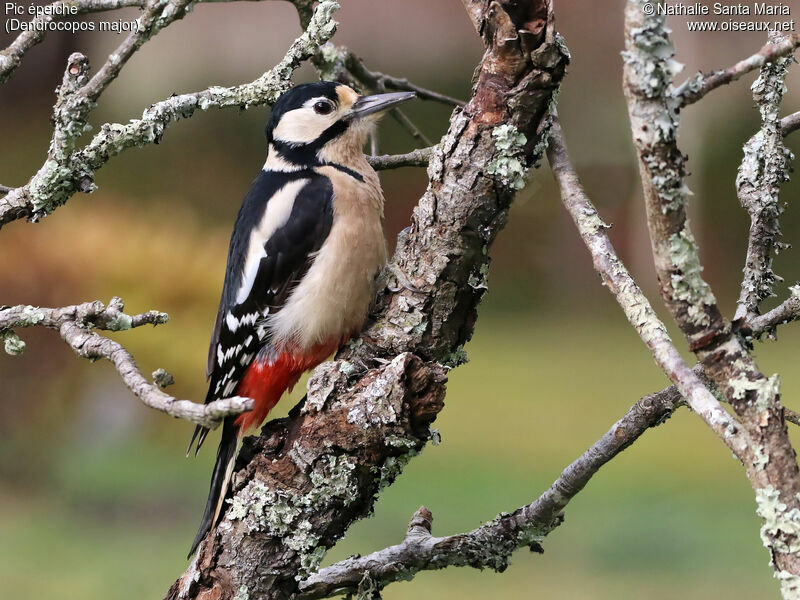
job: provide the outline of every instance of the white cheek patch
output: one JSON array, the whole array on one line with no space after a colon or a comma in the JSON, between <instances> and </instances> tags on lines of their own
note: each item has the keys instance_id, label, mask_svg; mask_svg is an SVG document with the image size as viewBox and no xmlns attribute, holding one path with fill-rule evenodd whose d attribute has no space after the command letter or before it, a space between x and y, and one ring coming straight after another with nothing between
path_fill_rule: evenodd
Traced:
<instances>
[{"instance_id":1,"label":"white cheek patch","mask_svg":"<svg viewBox=\"0 0 800 600\"><path fill-rule=\"evenodd\" d=\"M337 111L333 111L327 115L316 114L313 109L305 107L284 113L273 133L274 138L283 142L291 144L302 144L313 142L329 127L337 120Z\"/></svg>"},{"instance_id":2,"label":"white cheek patch","mask_svg":"<svg viewBox=\"0 0 800 600\"><path fill-rule=\"evenodd\" d=\"M244 263L242 280L236 296L236 303L241 304L248 298L257 274L260 262L266 255L264 245L277 229L285 225L291 214L295 199L302 188L308 183L309 179L301 179L288 183L283 187L269 200L261 220L250 236L247 252Z\"/></svg>"}]
</instances>

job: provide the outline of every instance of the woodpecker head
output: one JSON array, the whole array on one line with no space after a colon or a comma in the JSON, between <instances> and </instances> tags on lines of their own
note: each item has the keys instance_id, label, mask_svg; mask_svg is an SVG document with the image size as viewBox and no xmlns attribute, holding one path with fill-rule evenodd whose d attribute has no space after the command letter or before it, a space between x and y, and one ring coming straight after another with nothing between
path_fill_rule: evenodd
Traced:
<instances>
[{"instance_id":1,"label":"woodpecker head","mask_svg":"<svg viewBox=\"0 0 800 600\"><path fill-rule=\"evenodd\" d=\"M326 162L344 162L361 155L367 137L375 122L384 111L415 96L415 92L403 92L361 96L347 85L331 82L316 82L297 86L282 95L275 103L266 130L270 155L277 154L276 158L296 166L311 166Z\"/></svg>"}]
</instances>

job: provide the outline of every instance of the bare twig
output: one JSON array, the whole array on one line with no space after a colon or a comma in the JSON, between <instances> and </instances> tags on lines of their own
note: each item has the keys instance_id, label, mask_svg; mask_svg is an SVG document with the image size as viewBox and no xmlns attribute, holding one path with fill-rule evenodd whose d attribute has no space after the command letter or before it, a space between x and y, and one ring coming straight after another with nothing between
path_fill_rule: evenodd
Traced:
<instances>
[{"instance_id":1,"label":"bare twig","mask_svg":"<svg viewBox=\"0 0 800 600\"><path fill-rule=\"evenodd\" d=\"M77 6L77 14L82 14L115 10L128 7L143 7L146 0L60 0L47 6L53 9L50 14L44 14L31 20L30 27L18 35L11 44L0 52L0 84L4 83L21 62L26 52L44 39L47 32L46 25L52 22L66 19L75 16L70 13L64 13L64 9Z\"/></svg>"},{"instance_id":2,"label":"bare twig","mask_svg":"<svg viewBox=\"0 0 800 600\"><path fill-rule=\"evenodd\" d=\"M4 341L6 351L11 354L22 354L25 346L13 329L40 326L58 331L63 340L80 356L91 359L103 358L113 363L125 384L145 405L173 416L210 428L215 428L225 416L236 414L252 409L253 401L247 398L233 397L203 405L186 400L179 400L162 392L157 384L149 383L140 372L133 358L119 343L98 334L93 330L121 331L149 324L156 325L165 323L169 317L164 313L155 311L134 315L123 313L124 307L120 298L113 298L107 306L98 301L59 308L44 308L29 306L0 307L0 336Z\"/></svg>"},{"instance_id":3,"label":"bare twig","mask_svg":"<svg viewBox=\"0 0 800 600\"><path fill-rule=\"evenodd\" d=\"M390 116L414 138L418 142L427 146L433 146L432 141L416 127L416 126L400 108L395 108L389 111Z\"/></svg>"},{"instance_id":4,"label":"bare twig","mask_svg":"<svg viewBox=\"0 0 800 600\"><path fill-rule=\"evenodd\" d=\"M401 91L414 91L420 99L431 100L458 107L463 107L466 103L462 101L411 83L407 79L394 77L368 69L361 58L356 55L347 48L342 46L335 47L325 46L328 54L337 54L336 60L341 61L349 72L359 81L370 89L377 91L382 91L386 89L391 89Z\"/></svg>"},{"instance_id":5,"label":"bare twig","mask_svg":"<svg viewBox=\"0 0 800 600\"><path fill-rule=\"evenodd\" d=\"M138 20L139 25L136 30L130 33L110 56L106 62L80 91L80 95L85 97L92 102L96 101L105 89L118 75L127 62L139 48L161 30L173 22L181 19L185 16L187 7L195 0L169 0L165 3L161 0L148 0L143 13Z\"/></svg>"},{"instance_id":6,"label":"bare twig","mask_svg":"<svg viewBox=\"0 0 800 600\"><path fill-rule=\"evenodd\" d=\"M781 131L784 137L788 135L800 128L800 110L781 119L780 124Z\"/></svg>"},{"instance_id":7,"label":"bare twig","mask_svg":"<svg viewBox=\"0 0 800 600\"><path fill-rule=\"evenodd\" d=\"M784 407L784 414L786 421L787 421L795 425L800 426L800 413L790 409Z\"/></svg>"},{"instance_id":8,"label":"bare twig","mask_svg":"<svg viewBox=\"0 0 800 600\"><path fill-rule=\"evenodd\" d=\"M11 190L0 202L0 226L20 218L38 219L48 214L64 203L77 191L92 191L95 172L115 156L126 149L159 142L169 124L182 118L188 118L198 109L233 107L245 108L271 103L291 85L290 78L295 69L315 52L318 47L332 36L337 26L331 15L339 6L336 0L322 0L317 6L308 28L291 46L280 63L252 82L228 88L215 86L199 92L177 95L151 105L141 117L125 124L113 123L103 125L87 146L73 152L63 160L48 160L26 185ZM68 115L63 115L58 122L68 122ZM76 107L75 122L81 122ZM70 130L68 135L75 137L75 133Z\"/></svg>"},{"instance_id":9,"label":"bare twig","mask_svg":"<svg viewBox=\"0 0 800 600\"><path fill-rule=\"evenodd\" d=\"M469 532L439 538L431 535L432 514L423 505L412 518L403 543L360 557L352 557L322 569L299 584L298 600L312 600L355 591L366 576L378 591L391 582L412 578L418 571L439 569L451 566L468 566L502 571L508 565L511 554L517 549L527 546L540 552L542 540L563 521L561 512L575 495L579 493L599 469L632 444L648 429L663 423L682 402L680 394L672 387L655 394L643 397L599 440L564 470L550 488L535 501L510 513L502 513L484 525Z\"/></svg>"},{"instance_id":10,"label":"bare twig","mask_svg":"<svg viewBox=\"0 0 800 600\"><path fill-rule=\"evenodd\" d=\"M653 355L655 361L675 384L693 409L736 454L749 444L749 438L682 358L670 339L666 329L639 287L617 255L606 232L607 227L586 195L570 162L560 125L557 121L552 124L547 156L560 189L563 203L575 223L584 242L591 255L594 266L634 327Z\"/></svg>"},{"instance_id":11,"label":"bare twig","mask_svg":"<svg viewBox=\"0 0 800 600\"><path fill-rule=\"evenodd\" d=\"M759 337L765 333L771 335L779 325L800 319L800 284L790 288L790 296L785 301L775 308L762 315L752 316L747 325L754 336Z\"/></svg>"},{"instance_id":12,"label":"bare twig","mask_svg":"<svg viewBox=\"0 0 800 600\"><path fill-rule=\"evenodd\" d=\"M381 93L389 89L409 91L415 91L421 99L434 100L457 106L464 106L463 102L410 83L405 79L396 78L369 70L365 65L362 59L345 47L328 43L320 49L313 59L322 79L341 81L350 85L354 85L370 93ZM389 113L416 141L431 147L432 143L400 109L394 108Z\"/></svg>"},{"instance_id":13,"label":"bare twig","mask_svg":"<svg viewBox=\"0 0 800 600\"><path fill-rule=\"evenodd\" d=\"M147 5L147 0L59 0L45 6L50 10L50 14L43 14L32 19L25 31L19 34L9 46L0 51L0 85L8 80L23 59L26 52L43 40L48 30L46 25L52 22L65 20L78 15L116 10L130 7L143 8ZM313 2L309 0L288 0L298 8L304 30L311 16ZM262 1L260 0L195 0L196 3L216 3L238 1ZM62 12L64 7L77 7L76 14Z\"/></svg>"},{"instance_id":14,"label":"bare twig","mask_svg":"<svg viewBox=\"0 0 800 600\"><path fill-rule=\"evenodd\" d=\"M726 69L714 71L706 75L699 73L683 83L674 91L674 95L680 106L685 106L698 101L711 91L721 86L737 80L744 75L754 70L761 68L764 64L793 53L800 43L800 34L794 33L778 44L767 43L755 54Z\"/></svg>"},{"instance_id":15,"label":"bare twig","mask_svg":"<svg viewBox=\"0 0 800 600\"><path fill-rule=\"evenodd\" d=\"M427 166L433 151L433 147L428 147L415 150L406 154L392 155L369 156L368 161L373 168L377 171L405 167L422 167Z\"/></svg>"},{"instance_id":16,"label":"bare twig","mask_svg":"<svg viewBox=\"0 0 800 600\"><path fill-rule=\"evenodd\" d=\"M431 100L457 107L463 107L467 102L422 87L412 83L404 78L397 78L378 72L373 72L373 75L382 82L385 88L401 91L413 91L417 93L417 97L424 100Z\"/></svg>"},{"instance_id":17,"label":"bare twig","mask_svg":"<svg viewBox=\"0 0 800 600\"><path fill-rule=\"evenodd\" d=\"M736 180L737 194L742 207L746 209L751 219L746 260L740 294L734 319L738 320L757 315L760 302L773 294L774 283L783 280L772 271L772 255L781 247L777 239L780 235L779 216L782 211L779 196L780 184L788 180L791 154L783 143L783 136L778 115L785 88L785 82L789 58L779 58L763 65L759 76L752 87L754 100L759 108L762 122L761 128L744 146L744 155Z\"/></svg>"},{"instance_id":18,"label":"bare twig","mask_svg":"<svg viewBox=\"0 0 800 600\"><path fill-rule=\"evenodd\" d=\"M2 185L0 185L0 194L5 194L12 190L13 188Z\"/></svg>"}]
</instances>

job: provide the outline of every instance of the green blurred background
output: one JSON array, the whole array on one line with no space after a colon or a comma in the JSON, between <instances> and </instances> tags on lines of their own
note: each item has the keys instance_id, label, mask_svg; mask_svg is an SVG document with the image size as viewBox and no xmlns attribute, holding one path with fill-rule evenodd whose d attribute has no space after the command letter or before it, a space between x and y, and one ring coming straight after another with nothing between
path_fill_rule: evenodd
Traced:
<instances>
[{"instance_id":1,"label":"green blurred background","mask_svg":"<svg viewBox=\"0 0 800 600\"><path fill-rule=\"evenodd\" d=\"M507 227L494 246L490 286L465 365L452 372L445 409L437 422L444 443L426 449L381 497L373 517L354 526L327 561L399 542L411 513L423 502L435 513L435 534L459 532L532 500L639 397L667 384L593 271L588 257L562 209L545 165L518 196ZM0 584L3 598L110 600L160 598L186 564L184 559L204 502L214 448L191 460L182 457L192 427L144 408L123 386L110 365L77 359L51 331L20 331L29 346L23 357L0 356ZM98 173L96 194L78 197L39 224L13 223L0 232L0 304L60 305L121 295L130 311L165 310L172 316L168 326L116 335L132 351L146 374L161 366L176 375L175 396L202 400L206 347L221 287L228 236L241 197L264 158L263 126L268 110L202 112L171 127L160 145L125 152ZM739 466L696 417L684 409L602 470L566 511L566 522L545 541L543 557L520 550L505 574L460 569L420 574L414 582L391 585L385 598L766 598L778 596L759 537L752 494ZM573 61L558 105L573 157L618 249L652 300L658 302L621 90L622 1L591 2L556 2L557 25L572 49ZM133 118L152 102L173 93L250 80L277 61L299 30L292 6L282 2L201 5L142 49L104 96L92 123ZM747 220L735 198L734 179L742 144L759 124L748 89L752 76L685 111L680 145L691 157L692 216L708 277L729 316L732 312L746 242ZM345 0L336 40L363 56L369 66L463 98L482 48L457 0ZM0 91L0 184L21 185L46 155L53 92L70 51L81 50L98 66L121 37L98 33L85 35L51 34ZM670 20L684 74L728 65L760 48L759 34L688 33L683 19ZM765 373L781 373L785 405L800 409L799 331L789 325L775 342L757 346L757 359ZM387 199L387 236L393 242L427 183L421 169L382 173ZM449 110L419 101L407 111L432 139L445 131ZM799 189L794 181L783 188L785 241L800 239L800 210L791 205ZM410 150L413 142L388 118L379 131L383 153ZM776 268L791 284L800 277L795 250L781 254ZM785 111L800 109L797 68L788 81ZM298 390L277 409L283 415L303 393ZM296 81L314 77L305 67Z\"/></svg>"}]
</instances>

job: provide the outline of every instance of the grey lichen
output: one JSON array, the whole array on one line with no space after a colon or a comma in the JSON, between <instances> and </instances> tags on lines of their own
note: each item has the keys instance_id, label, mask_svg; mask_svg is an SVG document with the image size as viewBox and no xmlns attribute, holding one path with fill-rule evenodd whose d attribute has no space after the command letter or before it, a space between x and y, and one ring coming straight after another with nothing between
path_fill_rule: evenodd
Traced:
<instances>
[{"instance_id":1,"label":"grey lichen","mask_svg":"<svg viewBox=\"0 0 800 600\"><path fill-rule=\"evenodd\" d=\"M710 325L710 320L703 306L715 304L715 298L709 286L703 279L701 274L703 269L699 259L696 243L688 227L688 220L686 226L679 232L669 237L669 254L671 261L675 268L671 276L671 283L675 300L686 302L689 321L695 325L700 326Z\"/></svg>"},{"instance_id":2,"label":"grey lichen","mask_svg":"<svg viewBox=\"0 0 800 600\"><path fill-rule=\"evenodd\" d=\"M20 315L19 322L21 326L25 327L30 326L34 326L40 323L45 317L44 313L35 307L31 306L25 306Z\"/></svg>"},{"instance_id":3,"label":"grey lichen","mask_svg":"<svg viewBox=\"0 0 800 600\"><path fill-rule=\"evenodd\" d=\"M757 515L762 518L761 538L765 548L779 552L795 554L800 553L800 510L793 508L789 509L788 505L780 500L780 493L774 486L770 485L756 490Z\"/></svg>"},{"instance_id":4,"label":"grey lichen","mask_svg":"<svg viewBox=\"0 0 800 600\"><path fill-rule=\"evenodd\" d=\"M346 506L358 498L358 484L355 461L351 457L328 455L317 461L310 473L311 487L305 494L283 489L272 489L262 481L253 478L231 501L227 516L230 521L242 521L250 532L263 532L282 539L287 548L297 553L301 566L296 578L303 579L318 566L326 551L320 544L320 537L315 532L310 517L319 513L322 507Z\"/></svg>"},{"instance_id":5,"label":"grey lichen","mask_svg":"<svg viewBox=\"0 0 800 600\"><path fill-rule=\"evenodd\" d=\"M441 434L439 430L435 428L430 428L429 432L430 438L429 436L430 441L433 446L439 446L442 442L442 438Z\"/></svg>"},{"instance_id":6,"label":"grey lichen","mask_svg":"<svg viewBox=\"0 0 800 600\"><path fill-rule=\"evenodd\" d=\"M487 167L487 172L497 177L503 185L514 190L519 190L524 187L527 170L524 164L524 147L527 142L527 137L511 124L505 124L494 128L491 134L495 141L496 154Z\"/></svg>"},{"instance_id":7,"label":"grey lichen","mask_svg":"<svg viewBox=\"0 0 800 600\"><path fill-rule=\"evenodd\" d=\"M749 392L753 392L751 404L760 413L769 410L775 403L776 398L780 395L780 379L777 373L768 378L760 378L754 381L749 379L745 373L741 373L737 378L729 382L732 390L732 397L735 399L744 399Z\"/></svg>"},{"instance_id":8,"label":"grey lichen","mask_svg":"<svg viewBox=\"0 0 800 600\"><path fill-rule=\"evenodd\" d=\"M488 275L489 267L488 263L485 262L480 264L477 272L471 272L467 282L470 287L477 290L484 290L488 289Z\"/></svg>"},{"instance_id":9,"label":"grey lichen","mask_svg":"<svg viewBox=\"0 0 800 600\"><path fill-rule=\"evenodd\" d=\"M670 30L664 25L664 15L646 16L644 27L631 29L632 49L622 53L623 59L637 74L636 83L638 92L649 98L656 98L661 96L671 84L674 76L682 70L683 66L672 58L674 54L674 48L669 38ZM641 10L646 1L642 0L636 0L637 9Z\"/></svg>"},{"instance_id":10,"label":"grey lichen","mask_svg":"<svg viewBox=\"0 0 800 600\"><path fill-rule=\"evenodd\" d=\"M56 208L65 202L69 194L75 189L72 180L72 173L71 169L49 158L42 166L32 179L29 188L32 210L32 220L36 220L51 213Z\"/></svg>"},{"instance_id":11,"label":"grey lichen","mask_svg":"<svg viewBox=\"0 0 800 600\"><path fill-rule=\"evenodd\" d=\"M786 91L785 79L790 58L780 58L762 65L759 76L751 87L754 99L759 109L762 123L760 130L743 145L744 155L737 174L736 184L739 201L748 212L752 221L751 234L737 316L755 311L762 300L773 295L773 285L782 279L772 271L772 253L780 250L781 244L777 241L780 235L779 217L783 210L779 197L781 184L788 180L794 154L784 145L779 112L782 99Z\"/></svg>"},{"instance_id":12,"label":"grey lichen","mask_svg":"<svg viewBox=\"0 0 800 600\"><path fill-rule=\"evenodd\" d=\"M2 337L4 344L4 349L7 354L14 356L18 356L24 353L26 345L13 330L8 329L0 331L0 337Z\"/></svg>"},{"instance_id":13,"label":"grey lichen","mask_svg":"<svg viewBox=\"0 0 800 600\"><path fill-rule=\"evenodd\" d=\"M794 574L783 570L776 570L774 573L774 577L779 580L781 588L781 594L783 599L793 599L800 598L800 576Z\"/></svg>"},{"instance_id":14,"label":"grey lichen","mask_svg":"<svg viewBox=\"0 0 800 600\"><path fill-rule=\"evenodd\" d=\"M153 381L161 388L163 389L175 383L174 377L168 372L164 368L159 368L152 373Z\"/></svg>"},{"instance_id":15,"label":"grey lichen","mask_svg":"<svg viewBox=\"0 0 800 600\"><path fill-rule=\"evenodd\" d=\"M395 357L387 367L373 379L363 393L364 401L356 404L348 411L347 422L357 424L365 428L380 424L384 425L396 422L402 411L402 398L392 393L398 382L398 378L402 376L403 370L403 365L408 358L408 354L404 353Z\"/></svg>"},{"instance_id":16,"label":"grey lichen","mask_svg":"<svg viewBox=\"0 0 800 600\"><path fill-rule=\"evenodd\" d=\"M378 475L378 488L376 493L388 486L400 475L405 467L411 459L420 453L414 446L409 451L397 456L388 456L379 467L372 467L372 471Z\"/></svg>"},{"instance_id":17,"label":"grey lichen","mask_svg":"<svg viewBox=\"0 0 800 600\"><path fill-rule=\"evenodd\" d=\"M441 364L449 368L454 368L469 362L469 357L463 345L461 345L441 359Z\"/></svg>"},{"instance_id":18,"label":"grey lichen","mask_svg":"<svg viewBox=\"0 0 800 600\"><path fill-rule=\"evenodd\" d=\"M249 600L249 591L247 586L243 585L238 588L234 597L233 596L233 600Z\"/></svg>"},{"instance_id":19,"label":"grey lichen","mask_svg":"<svg viewBox=\"0 0 800 600\"><path fill-rule=\"evenodd\" d=\"M114 317L109 320L106 325L107 329L111 331L123 331L131 329L133 321L131 316L121 312L114 315Z\"/></svg>"},{"instance_id":20,"label":"grey lichen","mask_svg":"<svg viewBox=\"0 0 800 600\"><path fill-rule=\"evenodd\" d=\"M762 445L758 444L753 444L753 454L754 456L753 465L757 470L762 471L765 469L769 462L769 456L768 452Z\"/></svg>"}]
</instances>

